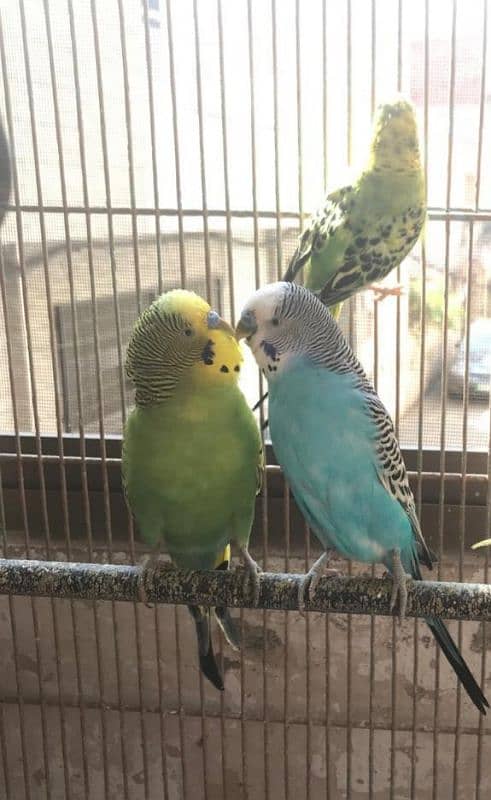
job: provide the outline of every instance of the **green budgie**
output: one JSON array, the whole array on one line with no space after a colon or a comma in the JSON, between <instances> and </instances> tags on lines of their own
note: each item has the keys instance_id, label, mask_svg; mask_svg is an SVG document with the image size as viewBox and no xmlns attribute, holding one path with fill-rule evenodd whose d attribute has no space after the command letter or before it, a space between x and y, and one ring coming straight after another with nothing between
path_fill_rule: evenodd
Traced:
<instances>
[{"instance_id":1,"label":"green budgie","mask_svg":"<svg viewBox=\"0 0 491 800\"><path fill-rule=\"evenodd\" d=\"M416 242L422 230L426 215L425 182L420 157L415 113L410 103L399 97L395 102L383 104L376 110L368 163L355 182L331 192L302 235L284 277L285 281L293 281L299 270L305 266L305 286L316 294L330 309L335 319L339 317L342 302L358 291L371 287L382 297L395 291L370 285L374 282L381 280L405 258Z\"/></svg>"},{"instance_id":2,"label":"green budgie","mask_svg":"<svg viewBox=\"0 0 491 800\"><path fill-rule=\"evenodd\" d=\"M172 561L182 569L228 568L231 543L238 545L246 568L246 580L252 584L256 603L259 590L259 568L247 550L263 466L262 446L257 424L238 385L242 356L232 330L204 300L190 291L176 290L161 295L140 317L135 326L127 351L126 371L136 388L136 406L129 416L124 433L123 454L123 480L127 499L145 541L156 547L164 540ZM200 666L203 673L217 689L223 690L223 680L213 652L210 630L210 608L189 607L196 625ZM215 615L229 643L237 649L240 639L227 608L215 608Z\"/></svg>"}]
</instances>

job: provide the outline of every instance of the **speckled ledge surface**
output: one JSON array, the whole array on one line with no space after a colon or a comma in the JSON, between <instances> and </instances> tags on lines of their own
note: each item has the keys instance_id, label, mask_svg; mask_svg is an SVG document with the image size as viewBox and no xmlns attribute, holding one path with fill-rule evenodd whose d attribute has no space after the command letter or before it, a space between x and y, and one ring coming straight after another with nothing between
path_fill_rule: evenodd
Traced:
<instances>
[{"instance_id":1,"label":"speckled ledge surface","mask_svg":"<svg viewBox=\"0 0 491 800\"><path fill-rule=\"evenodd\" d=\"M141 567L27 560L0 559L0 594L6 594L123 601L134 601L139 599ZM218 605L249 608L252 604L244 585L242 573L204 572L183 572L164 564L158 572L150 573L145 583L147 599L151 603ZM490 621L491 617L491 585L425 581L417 582L411 581L408 586L407 616L414 617L440 616L448 619ZM309 611L363 614L389 615L391 580L360 577L336 577L320 579L313 601L306 605ZM300 576L295 574L262 573L260 583L261 587L258 607L263 609L294 610L298 608L297 595Z\"/></svg>"}]
</instances>

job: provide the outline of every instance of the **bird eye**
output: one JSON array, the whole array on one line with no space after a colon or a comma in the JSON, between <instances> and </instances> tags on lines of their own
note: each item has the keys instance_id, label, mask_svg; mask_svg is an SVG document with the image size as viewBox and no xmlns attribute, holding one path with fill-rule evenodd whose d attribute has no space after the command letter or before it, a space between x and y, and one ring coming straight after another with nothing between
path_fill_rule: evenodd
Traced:
<instances>
[{"instance_id":1,"label":"bird eye","mask_svg":"<svg viewBox=\"0 0 491 800\"><path fill-rule=\"evenodd\" d=\"M273 317L271 321L272 325L274 326L278 326L279 324L279 319L275 317Z\"/></svg>"},{"instance_id":2,"label":"bird eye","mask_svg":"<svg viewBox=\"0 0 491 800\"><path fill-rule=\"evenodd\" d=\"M193 335L193 331L191 328L188 328L184 329L184 335L188 337L192 336Z\"/></svg>"}]
</instances>

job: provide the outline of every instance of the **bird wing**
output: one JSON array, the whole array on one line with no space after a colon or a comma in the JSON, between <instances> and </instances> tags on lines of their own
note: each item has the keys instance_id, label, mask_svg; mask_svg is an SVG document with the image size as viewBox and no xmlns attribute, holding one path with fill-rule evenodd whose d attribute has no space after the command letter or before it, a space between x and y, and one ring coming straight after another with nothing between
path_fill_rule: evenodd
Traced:
<instances>
[{"instance_id":1,"label":"bird wing","mask_svg":"<svg viewBox=\"0 0 491 800\"><path fill-rule=\"evenodd\" d=\"M314 253L320 253L327 250L334 240L335 235L346 224L346 206L342 201L353 188L349 186L334 191L327 195L324 206L319 209L312 217L308 226L300 237L299 243L291 259L282 280L290 282L294 280L299 271L309 260ZM326 253L326 259L331 262L330 254Z\"/></svg>"},{"instance_id":2,"label":"bird wing","mask_svg":"<svg viewBox=\"0 0 491 800\"><path fill-rule=\"evenodd\" d=\"M338 269L329 275L319 295L322 302L329 306L342 302L371 283L382 280L397 266L401 263L417 241L424 224L425 212L423 207L408 208L398 216L380 216L375 223L365 231L362 226L358 228L348 223L352 228L352 238L345 250L342 263Z\"/></svg>"},{"instance_id":3,"label":"bird wing","mask_svg":"<svg viewBox=\"0 0 491 800\"><path fill-rule=\"evenodd\" d=\"M388 413L380 399L370 387L370 391L367 397L367 406L377 431L377 443L376 448L377 456L376 469L379 480L389 494L397 500L408 516L417 544L420 561L431 569L436 557L430 550L425 542L417 515L414 497L410 487L407 473L395 432L393 423Z\"/></svg>"}]
</instances>

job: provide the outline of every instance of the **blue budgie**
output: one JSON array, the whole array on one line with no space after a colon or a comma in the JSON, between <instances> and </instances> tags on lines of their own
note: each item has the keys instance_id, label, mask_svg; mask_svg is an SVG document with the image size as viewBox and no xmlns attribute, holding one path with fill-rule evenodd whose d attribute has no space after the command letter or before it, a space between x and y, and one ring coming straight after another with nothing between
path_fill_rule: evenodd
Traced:
<instances>
[{"instance_id":1,"label":"blue budgie","mask_svg":"<svg viewBox=\"0 0 491 800\"><path fill-rule=\"evenodd\" d=\"M413 497L391 419L329 311L310 291L292 283L278 282L258 290L246 304L237 327L236 337L246 339L269 384L269 423L274 449L302 513L326 551L306 575L300 589L299 606L304 607L306 595L311 597L333 550L350 559L370 563L383 563L393 577L391 608L399 601L400 616L404 617L407 599L407 578L421 580L420 563L430 568L434 559L422 536ZM488 703L442 621L433 617L425 620L475 706L484 714Z\"/></svg>"}]
</instances>

